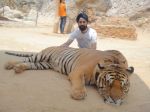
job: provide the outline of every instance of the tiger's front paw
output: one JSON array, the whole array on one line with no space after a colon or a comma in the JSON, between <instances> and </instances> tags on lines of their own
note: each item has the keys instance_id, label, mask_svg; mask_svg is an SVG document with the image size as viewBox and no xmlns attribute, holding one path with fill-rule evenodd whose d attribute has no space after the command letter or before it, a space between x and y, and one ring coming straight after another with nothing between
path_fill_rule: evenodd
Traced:
<instances>
[{"instance_id":1,"label":"tiger's front paw","mask_svg":"<svg viewBox=\"0 0 150 112\"><path fill-rule=\"evenodd\" d=\"M72 89L71 97L76 100L81 100L85 98L87 96L86 91L85 89L74 89L73 91Z\"/></svg>"}]
</instances>

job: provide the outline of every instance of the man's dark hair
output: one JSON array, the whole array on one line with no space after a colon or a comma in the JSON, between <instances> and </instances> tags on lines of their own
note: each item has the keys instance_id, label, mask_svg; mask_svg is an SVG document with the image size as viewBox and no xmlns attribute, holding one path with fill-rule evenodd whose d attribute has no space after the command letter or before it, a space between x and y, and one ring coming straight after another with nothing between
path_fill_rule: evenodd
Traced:
<instances>
[{"instance_id":1,"label":"man's dark hair","mask_svg":"<svg viewBox=\"0 0 150 112\"><path fill-rule=\"evenodd\" d=\"M80 18L82 18L86 20L88 23L88 16L84 13L79 13L76 18L76 22L78 22Z\"/></svg>"},{"instance_id":2,"label":"man's dark hair","mask_svg":"<svg viewBox=\"0 0 150 112\"><path fill-rule=\"evenodd\" d=\"M62 0L60 0L60 3L62 3Z\"/></svg>"}]
</instances>

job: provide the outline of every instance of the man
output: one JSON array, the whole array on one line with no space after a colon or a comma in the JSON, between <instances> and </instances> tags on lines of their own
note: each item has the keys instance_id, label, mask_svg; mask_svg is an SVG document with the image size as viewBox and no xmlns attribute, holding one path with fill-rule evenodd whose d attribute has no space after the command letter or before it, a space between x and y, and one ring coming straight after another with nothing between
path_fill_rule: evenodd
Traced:
<instances>
[{"instance_id":1,"label":"man","mask_svg":"<svg viewBox=\"0 0 150 112\"><path fill-rule=\"evenodd\" d=\"M66 22L66 14L67 16L66 11L66 7L65 0L60 0L59 10L60 22L60 33L64 33L64 30Z\"/></svg>"},{"instance_id":2,"label":"man","mask_svg":"<svg viewBox=\"0 0 150 112\"><path fill-rule=\"evenodd\" d=\"M97 39L97 33L94 29L90 28L87 26L88 22L88 17L85 13L82 13L78 14L78 15L76 19L77 25L78 23L78 28L74 31L72 32L68 40L63 44L60 46L66 46L66 47L68 46L76 39L78 43L78 47L81 48L83 48L96 49Z\"/></svg>"}]
</instances>

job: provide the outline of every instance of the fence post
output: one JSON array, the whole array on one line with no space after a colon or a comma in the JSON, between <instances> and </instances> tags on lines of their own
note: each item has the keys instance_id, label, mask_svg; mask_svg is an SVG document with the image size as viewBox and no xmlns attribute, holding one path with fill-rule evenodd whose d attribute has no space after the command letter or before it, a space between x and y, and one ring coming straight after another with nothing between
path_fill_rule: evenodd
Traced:
<instances>
[{"instance_id":1,"label":"fence post","mask_svg":"<svg viewBox=\"0 0 150 112\"><path fill-rule=\"evenodd\" d=\"M39 13L38 10L36 16L36 20L35 23L36 21L35 25L37 26Z\"/></svg>"}]
</instances>

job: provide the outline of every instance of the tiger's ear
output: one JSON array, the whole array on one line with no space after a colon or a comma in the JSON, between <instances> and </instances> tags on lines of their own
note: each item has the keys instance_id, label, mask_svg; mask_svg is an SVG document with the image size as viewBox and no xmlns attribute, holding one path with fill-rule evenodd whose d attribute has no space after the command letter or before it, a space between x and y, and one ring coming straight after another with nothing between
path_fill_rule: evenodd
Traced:
<instances>
[{"instance_id":1,"label":"tiger's ear","mask_svg":"<svg viewBox=\"0 0 150 112\"><path fill-rule=\"evenodd\" d=\"M100 75L101 70L104 69L104 65L102 64L97 63L96 68L95 66L94 73L93 71L94 77L95 79L93 80L97 80L99 75Z\"/></svg>"},{"instance_id":2,"label":"tiger's ear","mask_svg":"<svg viewBox=\"0 0 150 112\"><path fill-rule=\"evenodd\" d=\"M99 63L98 64L99 69L104 69L104 65Z\"/></svg>"},{"instance_id":3,"label":"tiger's ear","mask_svg":"<svg viewBox=\"0 0 150 112\"><path fill-rule=\"evenodd\" d=\"M132 74L134 71L134 67L130 66L132 67L129 67L126 69L129 74Z\"/></svg>"}]
</instances>

